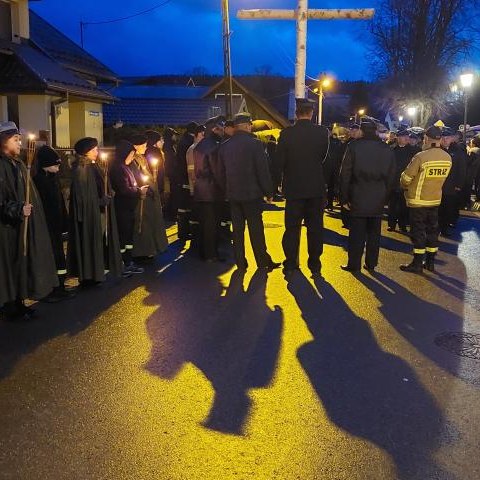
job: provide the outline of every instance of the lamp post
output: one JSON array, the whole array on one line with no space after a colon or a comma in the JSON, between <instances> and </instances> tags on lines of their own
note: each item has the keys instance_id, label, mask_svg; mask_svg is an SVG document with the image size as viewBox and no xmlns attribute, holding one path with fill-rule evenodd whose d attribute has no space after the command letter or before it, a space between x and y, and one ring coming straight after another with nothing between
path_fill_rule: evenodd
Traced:
<instances>
[{"instance_id":1,"label":"lamp post","mask_svg":"<svg viewBox=\"0 0 480 480\"><path fill-rule=\"evenodd\" d=\"M468 89L472 87L474 77L472 73L467 73L460 75L460 81L463 88L464 106L464 111L463 134L463 140L466 145L467 130L466 132L467 124L468 102Z\"/></svg>"},{"instance_id":2,"label":"lamp post","mask_svg":"<svg viewBox=\"0 0 480 480\"><path fill-rule=\"evenodd\" d=\"M324 89L330 87L332 83L331 79L327 77L324 77L319 80L319 87L316 87L313 91L318 94L318 125L322 124L323 109L323 105Z\"/></svg>"},{"instance_id":3,"label":"lamp post","mask_svg":"<svg viewBox=\"0 0 480 480\"><path fill-rule=\"evenodd\" d=\"M231 35L229 17L229 0L221 0L222 19L223 31L223 44L224 66L225 99L226 112L226 116L230 118L232 117L233 107L233 102L232 98L233 92L233 86L231 64L230 37Z\"/></svg>"}]
</instances>

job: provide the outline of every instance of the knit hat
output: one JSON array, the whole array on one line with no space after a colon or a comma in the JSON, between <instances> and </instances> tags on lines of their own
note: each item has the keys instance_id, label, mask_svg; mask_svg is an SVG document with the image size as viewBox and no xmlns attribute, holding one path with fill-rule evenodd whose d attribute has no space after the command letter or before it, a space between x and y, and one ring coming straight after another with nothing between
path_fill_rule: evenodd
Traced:
<instances>
[{"instance_id":1,"label":"knit hat","mask_svg":"<svg viewBox=\"0 0 480 480\"><path fill-rule=\"evenodd\" d=\"M37 157L36 157L38 164L38 169L46 168L51 166L58 165L61 163L60 157L58 153L52 148L46 145L40 147L37 151Z\"/></svg>"},{"instance_id":2,"label":"knit hat","mask_svg":"<svg viewBox=\"0 0 480 480\"><path fill-rule=\"evenodd\" d=\"M74 146L74 148L75 152L79 155L86 155L87 153L93 149L98 146L98 141L96 138L90 137L85 137L76 142Z\"/></svg>"},{"instance_id":3,"label":"knit hat","mask_svg":"<svg viewBox=\"0 0 480 480\"><path fill-rule=\"evenodd\" d=\"M186 132L190 134L194 134L195 132L195 130L198 126L199 125L195 122L191 122L187 124L186 128Z\"/></svg>"},{"instance_id":4,"label":"knit hat","mask_svg":"<svg viewBox=\"0 0 480 480\"><path fill-rule=\"evenodd\" d=\"M138 135L133 135L131 138L131 143L136 146L142 145L147 143L148 140L147 135L141 134L136 134Z\"/></svg>"}]
</instances>

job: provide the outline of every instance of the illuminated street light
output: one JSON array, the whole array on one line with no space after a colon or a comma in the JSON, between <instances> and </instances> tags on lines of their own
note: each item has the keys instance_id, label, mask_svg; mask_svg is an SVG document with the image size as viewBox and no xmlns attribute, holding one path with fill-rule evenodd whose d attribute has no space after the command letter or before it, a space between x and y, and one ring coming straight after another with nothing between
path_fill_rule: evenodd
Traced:
<instances>
[{"instance_id":1,"label":"illuminated street light","mask_svg":"<svg viewBox=\"0 0 480 480\"><path fill-rule=\"evenodd\" d=\"M410 117L414 117L416 115L417 109L416 107L410 106L412 107L408 107L407 112Z\"/></svg>"},{"instance_id":2,"label":"illuminated street light","mask_svg":"<svg viewBox=\"0 0 480 480\"><path fill-rule=\"evenodd\" d=\"M322 122L323 104L323 99L324 95L323 93L324 89L331 87L332 83L333 83L332 79L326 76L319 80L319 86L313 89L313 92L318 94L318 123L320 126Z\"/></svg>"},{"instance_id":3,"label":"illuminated street light","mask_svg":"<svg viewBox=\"0 0 480 480\"><path fill-rule=\"evenodd\" d=\"M401 114L398 118L399 122L402 122L404 118Z\"/></svg>"},{"instance_id":4,"label":"illuminated street light","mask_svg":"<svg viewBox=\"0 0 480 480\"><path fill-rule=\"evenodd\" d=\"M474 76L472 73L466 73L461 75L460 76L460 82L463 88L464 104L464 111L463 134L463 139L466 144L467 127L467 123L468 101L468 90L472 87Z\"/></svg>"}]
</instances>

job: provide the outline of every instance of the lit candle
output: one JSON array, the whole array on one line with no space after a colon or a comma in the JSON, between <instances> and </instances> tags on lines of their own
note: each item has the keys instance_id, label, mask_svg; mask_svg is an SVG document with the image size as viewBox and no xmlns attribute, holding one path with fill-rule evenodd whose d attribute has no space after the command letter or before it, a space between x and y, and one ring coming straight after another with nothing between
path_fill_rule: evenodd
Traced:
<instances>
[{"instance_id":1,"label":"lit candle","mask_svg":"<svg viewBox=\"0 0 480 480\"><path fill-rule=\"evenodd\" d=\"M27 151L27 165L26 163L27 170L25 202L26 205L30 204L30 193L31 173L31 169L35 153L36 143L35 139L35 135L31 133L32 134L28 134ZM27 254L27 245L28 233L29 217L26 217L25 220L23 236L23 253L25 257Z\"/></svg>"},{"instance_id":2,"label":"lit candle","mask_svg":"<svg viewBox=\"0 0 480 480\"><path fill-rule=\"evenodd\" d=\"M153 168L154 183L156 184L157 183L158 173L158 165L159 161L158 158L152 158L151 163L151 164Z\"/></svg>"}]
</instances>

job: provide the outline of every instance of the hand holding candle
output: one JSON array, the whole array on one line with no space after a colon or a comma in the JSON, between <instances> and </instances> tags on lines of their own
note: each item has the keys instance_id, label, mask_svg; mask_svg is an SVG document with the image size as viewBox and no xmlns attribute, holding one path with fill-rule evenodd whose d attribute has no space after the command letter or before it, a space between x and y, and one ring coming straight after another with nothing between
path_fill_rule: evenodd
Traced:
<instances>
[{"instance_id":1,"label":"hand holding candle","mask_svg":"<svg viewBox=\"0 0 480 480\"><path fill-rule=\"evenodd\" d=\"M140 211L139 226L138 233L141 234L142 232L144 204L147 189L144 189L142 186L141 190L140 207ZM142 173L141 178L144 184L144 186L148 186L148 182L150 178L148 175L143 174Z\"/></svg>"},{"instance_id":2,"label":"hand holding candle","mask_svg":"<svg viewBox=\"0 0 480 480\"><path fill-rule=\"evenodd\" d=\"M159 162L158 158L152 158L151 163L153 170L153 177L155 185L157 184L158 174L158 166Z\"/></svg>"}]
</instances>

